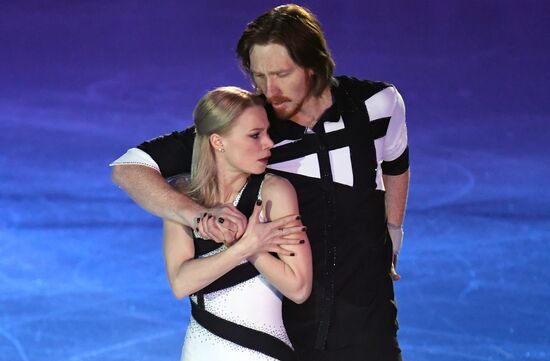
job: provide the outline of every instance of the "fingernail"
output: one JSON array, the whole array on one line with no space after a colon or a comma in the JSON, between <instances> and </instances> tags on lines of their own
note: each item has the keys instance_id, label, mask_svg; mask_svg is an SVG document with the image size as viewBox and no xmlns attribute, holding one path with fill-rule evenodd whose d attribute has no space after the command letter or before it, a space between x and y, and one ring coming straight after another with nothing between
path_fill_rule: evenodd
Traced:
<instances>
[{"instance_id":1,"label":"fingernail","mask_svg":"<svg viewBox=\"0 0 550 361\"><path fill-rule=\"evenodd\" d=\"M203 218L207 216L207 212L205 212L202 217L203 217Z\"/></svg>"},{"instance_id":2,"label":"fingernail","mask_svg":"<svg viewBox=\"0 0 550 361\"><path fill-rule=\"evenodd\" d=\"M224 218L220 217L219 216L218 221L221 225L222 224L224 223Z\"/></svg>"},{"instance_id":3,"label":"fingernail","mask_svg":"<svg viewBox=\"0 0 550 361\"><path fill-rule=\"evenodd\" d=\"M201 219L202 218L196 218L196 222L199 223Z\"/></svg>"},{"instance_id":4,"label":"fingernail","mask_svg":"<svg viewBox=\"0 0 550 361\"><path fill-rule=\"evenodd\" d=\"M307 226L303 226L305 227L302 227L302 231L306 231L307 230Z\"/></svg>"},{"instance_id":5,"label":"fingernail","mask_svg":"<svg viewBox=\"0 0 550 361\"><path fill-rule=\"evenodd\" d=\"M208 219L212 218L213 216L210 214L208 214Z\"/></svg>"},{"instance_id":6,"label":"fingernail","mask_svg":"<svg viewBox=\"0 0 550 361\"><path fill-rule=\"evenodd\" d=\"M256 201L256 205L259 206L263 205L262 204L262 200L260 199L259 199Z\"/></svg>"},{"instance_id":7,"label":"fingernail","mask_svg":"<svg viewBox=\"0 0 550 361\"><path fill-rule=\"evenodd\" d=\"M300 240L299 242L300 244L304 244L305 242L305 240Z\"/></svg>"},{"instance_id":8,"label":"fingernail","mask_svg":"<svg viewBox=\"0 0 550 361\"><path fill-rule=\"evenodd\" d=\"M296 220L300 220L301 218L301 217L299 214L296 218Z\"/></svg>"},{"instance_id":9,"label":"fingernail","mask_svg":"<svg viewBox=\"0 0 550 361\"><path fill-rule=\"evenodd\" d=\"M195 229L196 232L199 232L199 228L197 226Z\"/></svg>"},{"instance_id":10,"label":"fingernail","mask_svg":"<svg viewBox=\"0 0 550 361\"><path fill-rule=\"evenodd\" d=\"M290 256L295 256L295 253L290 253Z\"/></svg>"}]
</instances>

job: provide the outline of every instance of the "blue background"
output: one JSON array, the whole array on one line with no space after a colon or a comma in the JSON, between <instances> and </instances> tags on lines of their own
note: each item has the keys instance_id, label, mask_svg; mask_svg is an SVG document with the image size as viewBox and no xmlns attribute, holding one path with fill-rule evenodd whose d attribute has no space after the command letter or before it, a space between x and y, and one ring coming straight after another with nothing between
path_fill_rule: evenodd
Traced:
<instances>
[{"instance_id":1,"label":"blue background","mask_svg":"<svg viewBox=\"0 0 550 361\"><path fill-rule=\"evenodd\" d=\"M267 1L233 1L209 0L193 3L178 1L58 1L0 2L0 360L178 360L189 314L187 301L177 301L169 290L161 255L161 222L138 207L111 183L108 163L139 142L189 125L192 109L200 96L213 87L232 84L250 88L235 59L234 47L246 23L278 3ZM399 266L402 280L395 284L401 328L399 334L405 360L550 360L550 250L550 205L548 151L550 108L546 86L550 79L549 65L550 3L545 1L405 1L407 0L303 2L318 15L337 64L336 73L395 83L406 101L412 163L411 191L405 225L405 242Z\"/></svg>"}]
</instances>

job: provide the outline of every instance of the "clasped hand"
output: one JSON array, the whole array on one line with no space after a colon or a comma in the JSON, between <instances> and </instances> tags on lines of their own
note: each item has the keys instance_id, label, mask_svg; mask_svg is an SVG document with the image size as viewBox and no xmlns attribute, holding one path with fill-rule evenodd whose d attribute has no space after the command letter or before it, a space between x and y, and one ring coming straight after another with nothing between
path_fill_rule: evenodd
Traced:
<instances>
[{"instance_id":1,"label":"clasped hand","mask_svg":"<svg viewBox=\"0 0 550 361\"><path fill-rule=\"evenodd\" d=\"M196 230L200 233L203 238L212 240L219 243L223 243L228 247L232 245L237 241L244 246L246 246L247 253L251 255L256 253L267 252L276 252L283 255L293 256L292 252L280 246L285 245L291 245L303 243L305 227L301 223L299 215L289 215L272 222L260 223L261 201L259 200L254 208L252 215L248 221L244 215L238 211L236 207L230 204L221 205L208 209L206 212L196 219Z\"/></svg>"}]
</instances>

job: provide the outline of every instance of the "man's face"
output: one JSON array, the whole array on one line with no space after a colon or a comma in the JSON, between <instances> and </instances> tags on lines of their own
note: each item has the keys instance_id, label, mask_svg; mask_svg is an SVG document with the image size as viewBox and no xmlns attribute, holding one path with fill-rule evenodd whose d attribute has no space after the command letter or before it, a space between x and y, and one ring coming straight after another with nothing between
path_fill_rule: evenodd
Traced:
<instances>
[{"instance_id":1,"label":"man's face","mask_svg":"<svg viewBox=\"0 0 550 361\"><path fill-rule=\"evenodd\" d=\"M302 68L291 59L285 46L279 44L271 43L264 45L254 45L250 53L250 69L258 91L265 95L268 101L272 106L277 116L282 119L291 119L301 108L309 93L309 84L308 80L312 72L311 70Z\"/></svg>"}]
</instances>

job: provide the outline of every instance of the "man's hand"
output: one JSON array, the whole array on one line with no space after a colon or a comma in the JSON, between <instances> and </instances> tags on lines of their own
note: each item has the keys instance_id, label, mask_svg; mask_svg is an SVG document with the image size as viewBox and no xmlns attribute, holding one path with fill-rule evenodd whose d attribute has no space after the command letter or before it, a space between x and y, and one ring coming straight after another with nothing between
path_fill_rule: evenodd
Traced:
<instances>
[{"instance_id":1,"label":"man's hand","mask_svg":"<svg viewBox=\"0 0 550 361\"><path fill-rule=\"evenodd\" d=\"M399 281L401 278L401 276L397 273L396 268L397 268L398 254L394 252L392 262L390 273L390 274L394 282L395 281Z\"/></svg>"},{"instance_id":2,"label":"man's hand","mask_svg":"<svg viewBox=\"0 0 550 361\"><path fill-rule=\"evenodd\" d=\"M223 243L228 247L243 235L247 226L247 219L233 204L225 204L207 209L201 214L196 217L196 226L195 230L199 232L204 239L211 239L218 243Z\"/></svg>"},{"instance_id":3,"label":"man's hand","mask_svg":"<svg viewBox=\"0 0 550 361\"><path fill-rule=\"evenodd\" d=\"M393 255L391 268L390 273L391 276L394 281L397 281L401 279L401 277L396 270L397 268L398 254L402 247L403 241L403 229L402 225L395 225L388 223L387 225L390 238L392 242Z\"/></svg>"}]
</instances>

